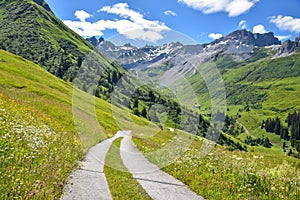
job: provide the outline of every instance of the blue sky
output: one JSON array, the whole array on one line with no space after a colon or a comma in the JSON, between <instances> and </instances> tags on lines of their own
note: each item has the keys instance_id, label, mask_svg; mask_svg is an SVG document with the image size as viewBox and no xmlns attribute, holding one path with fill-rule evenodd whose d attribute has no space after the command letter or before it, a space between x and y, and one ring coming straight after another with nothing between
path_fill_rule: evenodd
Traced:
<instances>
[{"instance_id":1,"label":"blue sky","mask_svg":"<svg viewBox=\"0 0 300 200\"><path fill-rule=\"evenodd\" d=\"M207 43L219 37L226 35L235 30L245 28L250 31L262 33L272 31L280 40L293 39L300 34L300 0L289 0L285 1L281 0L130 0L126 1L118 0L86 0L82 1L66 0L62 1L54 0L46 0L55 14L67 25L75 31L84 37L97 36L102 36L106 39L114 40L115 43L135 42L141 45L147 43L151 44L153 43L158 44L178 40L184 43Z\"/></svg>"}]
</instances>

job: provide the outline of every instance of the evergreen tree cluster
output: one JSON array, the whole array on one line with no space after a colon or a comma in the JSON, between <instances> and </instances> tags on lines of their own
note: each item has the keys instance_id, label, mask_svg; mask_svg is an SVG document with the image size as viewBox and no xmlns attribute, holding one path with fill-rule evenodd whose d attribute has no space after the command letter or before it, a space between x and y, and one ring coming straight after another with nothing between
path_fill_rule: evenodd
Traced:
<instances>
[{"instance_id":1,"label":"evergreen tree cluster","mask_svg":"<svg viewBox=\"0 0 300 200\"><path fill-rule=\"evenodd\" d=\"M225 135L226 134L221 133L220 136L219 140L216 142L221 145L225 145L229 146L229 150L234 150L247 151L247 147L245 145L243 146L238 142L233 141L233 140Z\"/></svg>"},{"instance_id":2,"label":"evergreen tree cluster","mask_svg":"<svg viewBox=\"0 0 300 200\"><path fill-rule=\"evenodd\" d=\"M293 139L300 140L300 113L299 111L295 111L294 113L288 115L287 119L286 120L286 121L288 125L289 128L290 126L291 134L291 139Z\"/></svg>"},{"instance_id":3,"label":"evergreen tree cluster","mask_svg":"<svg viewBox=\"0 0 300 200\"><path fill-rule=\"evenodd\" d=\"M244 128L240 125L237 122L236 124L236 119L227 115L225 117L224 126L222 130L222 131L227 133L235 137L236 137L242 133L244 132Z\"/></svg>"},{"instance_id":4,"label":"evergreen tree cluster","mask_svg":"<svg viewBox=\"0 0 300 200\"><path fill-rule=\"evenodd\" d=\"M266 121L263 121L261 128L263 128L268 132L274 133L281 136L280 137L280 138L291 142L291 146L296 148L297 151L300 152L300 115L299 111L295 111L294 113L289 113L285 121L286 122L288 126L286 128L277 116L275 119L268 118Z\"/></svg>"},{"instance_id":5,"label":"evergreen tree cluster","mask_svg":"<svg viewBox=\"0 0 300 200\"><path fill-rule=\"evenodd\" d=\"M267 148L271 148L272 146L272 145L268 137L264 137L264 136L261 138L252 138L251 136L247 136L245 140L245 143L252 146L256 146L260 145L265 147Z\"/></svg>"},{"instance_id":6,"label":"evergreen tree cluster","mask_svg":"<svg viewBox=\"0 0 300 200\"><path fill-rule=\"evenodd\" d=\"M116 89L115 93L117 96L117 103L126 107L132 110L133 114L143 117L161 126L166 121L161 121L158 116L165 115L162 113L166 113L166 119L165 117L162 119L167 120L169 126L182 130L186 131L195 135L204 136L209 126L209 122L200 114L184 106L181 106L175 99L159 93L147 86L143 86L137 89L133 87L134 83L134 79L129 77L125 78L127 81L122 81L125 89L119 88ZM156 105L161 105L162 109L155 106ZM121 80L124 80L123 76ZM128 75L123 75L125 77Z\"/></svg>"},{"instance_id":7,"label":"evergreen tree cluster","mask_svg":"<svg viewBox=\"0 0 300 200\"><path fill-rule=\"evenodd\" d=\"M300 113L299 111L295 111L294 113L288 115L287 119L286 120L287 123L291 133L290 139L292 147L295 147L298 152L300 153Z\"/></svg>"},{"instance_id":8,"label":"evergreen tree cluster","mask_svg":"<svg viewBox=\"0 0 300 200\"><path fill-rule=\"evenodd\" d=\"M283 125L278 117L277 117L274 119L269 118L265 121L263 121L262 126L262 128L265 128L266 132L274 133L281 136L280 137L280 138L285 140L289 140L289 137L288 128Z\"/></svg>"}]
</instances>

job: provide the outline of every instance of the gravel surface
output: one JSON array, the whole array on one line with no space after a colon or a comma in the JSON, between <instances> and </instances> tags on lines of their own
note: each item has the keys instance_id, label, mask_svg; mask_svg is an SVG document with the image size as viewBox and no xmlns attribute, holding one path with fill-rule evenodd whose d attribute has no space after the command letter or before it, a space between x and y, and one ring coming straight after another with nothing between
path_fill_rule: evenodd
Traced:
<instances>
[{"instance_id":1,"label":"gravel surface","mask_svg":"<svg viewBox=\"0 0 300 200\"><path fill-rule=\"evenodd\" d=\"M61 200L97 200L110 200L112 199L107 182L105 176L104 171L103 173L105 157L113 141L117 138L123 135L123 131L119 131L115 136L100 143L91 148L88 152L84 161L82 161L80 169L79 169L72 173L69 180L64 189L63 196L62 194Z\"/></svg>"}]
</instances>

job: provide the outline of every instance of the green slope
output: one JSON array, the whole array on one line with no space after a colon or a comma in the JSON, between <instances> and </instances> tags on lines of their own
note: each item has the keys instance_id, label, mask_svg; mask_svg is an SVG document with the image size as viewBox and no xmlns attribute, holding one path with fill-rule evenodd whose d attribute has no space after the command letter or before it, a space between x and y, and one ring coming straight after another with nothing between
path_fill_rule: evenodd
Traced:
<instances>
[{"instance_id":1,"label":"green slope","mask_svg":"<svg viewBox=\"0 0 300 200\"><path fill-rule=\"evenodd\" d=\"M93 58L95 63L100 63L97 66L101 72L101 74L104 78L112 75L112 73L123 74L124 70L119 65L112 65L108 62L98 53L94 51L92 45L65 25L54 15L46 2L42 0L5 0L0 2L1 17L0 20L0 48L21 56L38 64L45 68L48 71L58 77L72 82L87 56L95 55ZM111 88L113 83L111 82L99 82L99 88ZM108 95L102 95L103 97L108 98ZM95 74L92 78L96 78Z\"/></svg>"},{"instance_id":2,"label":"green slope","mask_svg":"<svg viewBox=\"0 0 300 200\"><path fill-rule=\"evenodd\" d=\"M42 6L43 0L38 4L31 0L8 0L0 2L0 7L2 11L2 18L0 21L1 28L0 33L1 48L21 56L34 62L43 65L50 72L62 78L69 79L74 78L74 74L80 65L81 64L77 62L93 49L84 39L80 37L64 25L61 21L57 19L51 11L47 10Z\"/></svg>"},{"instance_id":3,"label":"green slope","mask_svg":"<svg viewBox=\"0 0 300 200\"><path fill-rule=\"evenodd\" d=\"M77 89L74 90L71 84L55 77L39 66L25 59L2 50L0 50L0 149L0 186L0 199L23 198L51 199L59 197L69 172L76 166L77 161L83 157L83 153L90 147L107 137L113 136L120 127L136 129L132 121L137 122L141 126L150 124L145 119L132 115L130 117L116 123L114 117L116 115L126 115L127 111L123 108L115 107L103 100L96 98L95 105L86 99L95 99L90 95ZM74 108L79 111L79 115L84 116L83 121L87 131L77 133L78 129L73 120L73 114L72 110ZM97 119L100 125L100 129L95 129L92 124L84 119L90 119L93 114L87 107L95 108ZM72 94L74 94L87 103L81 104L76 104L72 107Z\"/></svg>"},{"instance_id":4,"label":"green slope","mask_svg":"<svg viewBox=\"0 0 300 200\"><path fill-rule=\"evenodd\" d=\"M234 61L233 55L227 54L218 57L215 63L218 67L222 75L226 91L228 111L228 114L233 117L237 117L239 122L246 126L252 136L257 137L267 136L275 146L273 148L283 153L282 146L282 141L279 136L272 133L268 133L261 127L262 121L271 118L279 117L283 122L288 114L300 109L300 53L296 52L292 55L286 57L276 58L273 59L274 54L270 49L261 48L255 50L255 53L248 60L242 61ZM189 80L198 95L199 101L202 105L202 111L205 112L209 107L209 97L207 89L200 74L196 72ZM246 132L239 137L243 139L246 137Z\"/></svg>"},{"instance_id":5,"label":"green slope","mask_svg":"<svg viewBox=\"0 0 300 200\"><path fill-rule=\"evenodd\" d=\"M186 152L169 165L164 167L163 170L180 180L197 193L207 199L224 199L228 200L235 199L276 199L295 200L300 198L300 178L298 174L300 167L300 160L292 157L285 156L280 153L273 151L268 151L264 152L265 148L261 148L262 150L255 149L254 152L232 151L228 151L223 146L217 145L211 151L207 153L205 157L201 157L202 146L205 141L203 138L195 136L195 139ZM150 161L159 165L170 158L167 156L169 152L165 152L166 155L159 154L152 156L149 152L161 151L166 151L169 141L179 136L168 132L158 134L154 137L150 137L146 139L138 138L133 139L138 148L147 156ZM174 148L173 152L179 152L180 146L178 149Z\"/></svg>"},{"instance_id":6,"label":"green slope","mask_svg":"<svg viewBox=\"0 0 300 200\"><path fill-rule=\"evenodd\" d=\"M272 149L279 151L283 154L282 146L283 142L278 135L272 133L268 133L261 127L262 121L271 118L279 117L283 123L288 114L300 109L300 88L299 84L300 76L300 52L298 51L291 55L285 57L273 58L277 52L269 48L259 47L255 47L249 58L245 60L236 60L237 55L224 52L216 53L212 58L213 64L217 66L222 76L226 93L226 99L228 111L228 115L235 118L249 130L249 134L255 137L267 136L274 145ZM185 78L188 80L193 89L184 86L184 80L177 82L175 87L179 91L183 91L183 96L190 97L196 92L198 101L201 106L199 113L209 113L211 106L211 100L209 92L205 82L201 74L201 70L210 67L210 61L199 66L198 70L194 75L187 74ZM152 67L139 73L152 73L159 77L164 73L162 65L157 67ZM193 99L186 98L187 107L194 107L195 103ZM247 137L246 130L238 137L243 141Z\"/></svg>"}]
</instances>

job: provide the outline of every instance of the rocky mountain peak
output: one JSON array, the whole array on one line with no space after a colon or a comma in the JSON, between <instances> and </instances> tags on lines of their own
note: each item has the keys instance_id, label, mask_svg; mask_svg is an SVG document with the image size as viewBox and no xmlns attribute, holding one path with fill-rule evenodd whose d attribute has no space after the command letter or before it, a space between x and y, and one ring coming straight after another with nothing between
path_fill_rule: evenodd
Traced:
<instances>
[{"instance_id":1,"label":"rocky mountain peak","mask_svg":"<svg viewBox=\"0 0 300 200\"><path fill-rule=\"evenodd\" d=\"M279 39L275 37L273 32L266 33L260 34L262 33L253 33L244 29L240 30L238 30L231 33L226 36L212 42L211 44L217 44L217 43L229 41L237 43L235 42L237 42L241 44L259 46L257 47L261 47L273 45L279 45L282 43L278 40Z\"/></svg>"},{"instance_id":2,"label":"rocky mountain peak","mask_svg":"<svg viewBox=\"0 0 300 200\"><path fill-rule=\"evenodd\" d=\"M265 46L276 45L280 45L281 43L278 38L275 37L273 32L268 32L270 33L266 33L262 34L256 33L253 35L255 40L254 41L254 45L257 46L261 47Z\"/></svg>"},{"instance_id":3,"label":"rocky mountain peak","mask_svg":"<svg viewBox=\"0 0 300 200\"><path fill-rule=\"evenodd\" d=\"M101 36L98 40L94 35L93 37L87 38L85 39L88 41L95 47L99 45L100 43L104 42L104 38L102 37Z\"/></svg>"},{"instance_id":4,"label":"rocky mountain peak","mask_svg":"<svg viewBox=\"0 0 300 200\"><path fill-rule=\"evenodd\" d=\"M132 43L127 43L122 46L129 47L134 47L130 44Z\"/></svg>"},{"instance_id":5,"label":"rocky mountain peak","mask_svg":"<svg viewBox=\"0 0 300 200\"><path fill-rule=\"evenodd\" d=\"M295 38L295 42L299 44L300 42L300 34L299 36Z\"/></svg>"},{"instance_id":6,"label":"rocky mountain peak","mask_svg":"<svg viewBox=\"0 0 300 200\"><path fill-rule=\"evenodd\" d=\"M90 38L85 39L88 41L94 46L96 46L100 43L99 42L95 36L94 36Z\"/></svg>"},{"instance_id":7,"label":"rocky mountain peak","mask_svg":"<svg viewBox=\"0 0 300 200\"><path fill-rule=\"evenodd\" d=\"M300 36L296 37L295 41L287 40L285 41L279 49L277 55L288 54L289 54L297 50L300 46Z\"/></svg>"}]
</instances>

